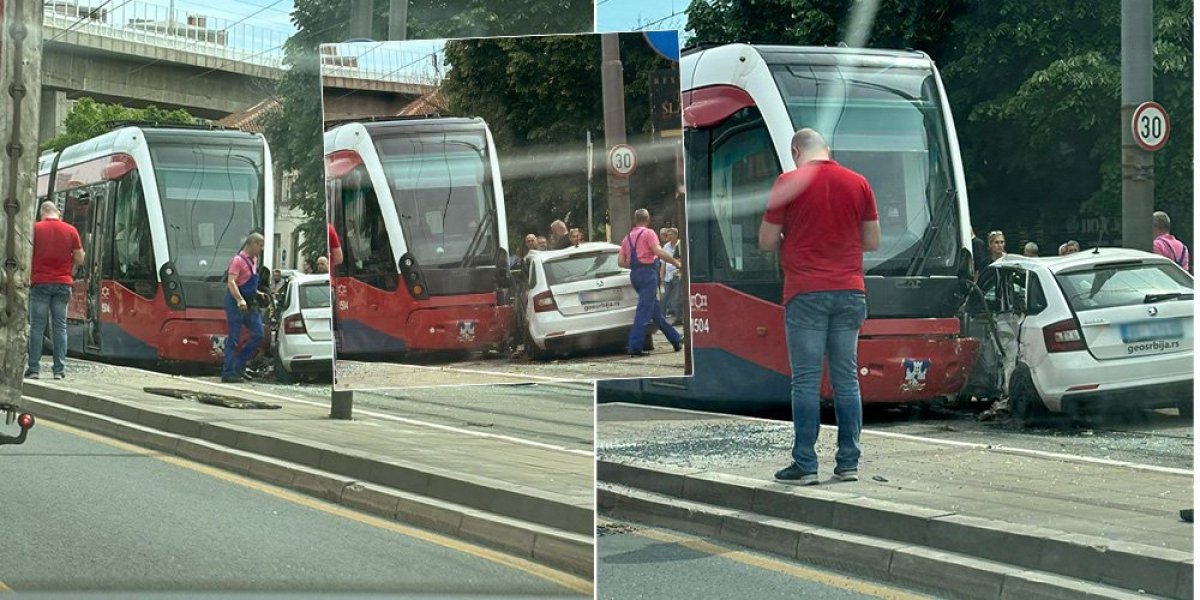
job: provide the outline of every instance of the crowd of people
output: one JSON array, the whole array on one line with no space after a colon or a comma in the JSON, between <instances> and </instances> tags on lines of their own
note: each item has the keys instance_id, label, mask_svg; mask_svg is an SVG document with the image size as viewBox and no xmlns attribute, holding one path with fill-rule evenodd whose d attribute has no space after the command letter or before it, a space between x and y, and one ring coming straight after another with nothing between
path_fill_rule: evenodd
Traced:
<instances>
[{"instance_id":1,"label":"crowd of people","mask_svg":"<svg viewBox=\"0 0 1200 600\"><path fill-rule=\"evenodd\" d=\"M1186 271L1190 271L1190 254L1186 245L1171 235L1171 219L1165 211L1156 211L1151 216L1152 235L1154 235L1153 252L1170 259ZM986 237L986 242L978 237L972 227L972 240L974 260L976 272L1006 255L1007 244L1004 232L998 230L989 232ZM1058 255L1063 256L1079 252L1081 248L1079 241L1072 239L1058 245ZM1022 255L1026 257L1040 257L1038 243L1031 240L1022 245Z\"/></svg>"}]
</instances>

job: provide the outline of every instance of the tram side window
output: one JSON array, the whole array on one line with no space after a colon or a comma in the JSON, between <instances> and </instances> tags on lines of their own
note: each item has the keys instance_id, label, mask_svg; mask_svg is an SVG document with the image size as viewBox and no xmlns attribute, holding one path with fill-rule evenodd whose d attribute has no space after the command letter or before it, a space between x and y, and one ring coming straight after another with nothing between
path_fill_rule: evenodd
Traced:
<instances>
[{"instance_id":1,"label":"tram side window","mask_svg":"<svg viewBox=\"0 0 1200 600\"><path fill-rule=\"evenodd\" d=\"M779 281L781 277L777 254L758 250L758 232L771 188L781 172L768 131L757 109L748 107L727 120L713 134L710 187L711 219L715 225L710 231L710 249L714 280L733 282L741 281L764 282Z\"/></svg>"},{"instance_id":2,"label":"tram side window","mask_svg":"<svg viewBox=\"0 0 1200 600\"><path fill-rule=\"evenodd\" d=\"M341 217L344 221L345 240L343 240L344 263L347 267L347 274L374 287L386 290L395 290L398 284L397 264L392 252L386 228L375 191L364 168L358 167L344 178L340 187Z\"/></svg>"},{"instance_id":3,"label":"tram side window","mask_svg":"<svg viewBox=\"0 0 1200 600\"><path fill-rule=\"evenodd\" d=\"M114 280L148 298L152 298L154 294L153 286L147 287L144 283L156 280L149 220L146 211L143 193L136 170L118 181L113 213L113 247Z\"/></svg>"}]
</instances>

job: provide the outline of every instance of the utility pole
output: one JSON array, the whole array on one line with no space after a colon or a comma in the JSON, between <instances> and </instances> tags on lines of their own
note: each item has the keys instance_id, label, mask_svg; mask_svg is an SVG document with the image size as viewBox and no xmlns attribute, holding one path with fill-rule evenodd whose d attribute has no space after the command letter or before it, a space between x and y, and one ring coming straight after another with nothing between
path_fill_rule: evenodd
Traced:
<instances>
[{"instance_id":1,"label":"utility pole","mask_svg":"<svg viewBox=\"0 0 1200 600\"><path fill-rule=\"evenodd\" d=\"M373 14L372 0L351 0L350 29L350 38L358 40L367 40L372 38Z\"/></svg>"},{"instance_id":2,"label":"utility pole","mask_svg":"<svg viewBox=\"0 0 1200 600\"><path fill-rule=\"evenodd\" d=\"M587 230L586 241L591 241L593 234L593 202L592 191L594 164L592 136L590 129L586 133L587 176Z\"/></svg>"},{"instance_id":3,"label":"utility pole","mask_svg":"<svg viewBox=\"0 0 1200 600\"><path fill-rule=\"evenodd\" d=\"M602 37L602 93L604 109L605 144L608 149L626 142L626 126L624 104L623 68L620 58L619 47L620 47L618 33L604 33ZM613 173L612 169L608 168L607 182L610 232L614 239L624 236L631 228L632 217L630 203L628 178Z\"/></svg>"},{"instance_id":4,"label":"utility pole","mask_svg":"<svg viewBox=\"0 0 1200 600\"><path fill-rule=\"evenodd\" d=\"M399 41L406 40L406 23L409 0L390 0L389 13L389 17L388 40L395 41Z\"/></svg>"},{"instance_id":5,"label":"utility pole","mask_svg":"<svg viewBox=\"0 0 1200 600\"><path fill-rule=\"evenodd\" d=\"M1153 100L1153 2L1149 0L1121 0L1121 113L1122 231L1122 246L1152 252L1151 216L1154 209L1154 185L1153 154L1143 149L1135 142L1132 127L1133 112L1140 103Z\"/></svg>"},{"instance_id":6,"label":"utility pole","mask_svg":"<svg viewBox=\"0 0 1200 600\"><path fill-rule=\"evenodd\" d=\"M29 274L32 250L32 228L36 190L40 99L43 8L41 0L0 0L0 140L0 207L0 235L3 258L0 274L0 403L18 404L20 400L28 339L28 303Z\"/></svg>"}]
</instances>

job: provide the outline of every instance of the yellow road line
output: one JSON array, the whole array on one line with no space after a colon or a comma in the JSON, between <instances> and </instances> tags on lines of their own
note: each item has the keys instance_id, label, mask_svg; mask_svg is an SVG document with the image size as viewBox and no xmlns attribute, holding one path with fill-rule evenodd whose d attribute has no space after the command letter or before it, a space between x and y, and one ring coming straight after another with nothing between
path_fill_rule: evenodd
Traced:
<instances>
[{"instance_id":1,"label":"yellow road line","mask_svg":"<svg viewBox=\"0 0 1200 600\"><path fill-rule=\"evenodd\" d=\"M781 573L817 583L887 600L928 600L929 597L887 587L769 558L748 552L731 549L699 538L687 537L655 529L639 529L634 532L641 536L658 541L678 545L707 554L716 555L744 564Z\"/></svg>"},{"instance_id":2,"label":"yellow road line","mask_svg":"<svg viewBox=\"0 0 1200 600\"><path fill-rule=\"evenodd\" d=\"M501 564L539 577L589 597L593 594L593 583L585 579L547 567L531 561L434 533L403 525L396 522L362 513L255 480L178 457L147 449L110 438L61 424L41 421L40 425L144 456L151 457L187 469L264 493L300 505L371 526L442 546L449 549Z\"/></svg>"}]
</instances>

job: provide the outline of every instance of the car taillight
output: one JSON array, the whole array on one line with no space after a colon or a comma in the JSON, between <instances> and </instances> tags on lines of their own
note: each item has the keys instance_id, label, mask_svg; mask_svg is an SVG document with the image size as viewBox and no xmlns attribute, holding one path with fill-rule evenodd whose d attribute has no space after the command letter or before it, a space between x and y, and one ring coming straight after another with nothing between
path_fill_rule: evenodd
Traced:
<instances>
[{"instance_id":1,"label":"car taillight","mask_svg":"<svg viewBox=\"0 0 1200 600\"><path fill-rule=\"evenodd\" d=\"M21 430L27 430L33 427L35 420L31 414L27 413L22 413L17 419L17 423Z\"/></svg>"},{"instance_id":2,"label":"car taillight","mask_svg":"<svg viewBox=\"0 0 1200 600\"><path fill-rule=\"evenodd\" d=\"M1073 317L1050 325L1043 328L1043 334L1047 351L1051 353L1086 350L1087 346L1077 322Z\"/></svg>"},{"instance_id":3,"label":"car taillight","mask_svg":"<svg viewBox=\"0 0 1200 600\"><path fill-rule=\"evenodd\" d=\"M549 291L545 291L538 294L533 297L534 312L548 312L557 310L556 303L551 292Z\"/></svg>"},{"instance_id":4,"label":"car taillight","mask_svg":"<svg viewBox=\"0 0 1200 600\"><path fill-rule=\"evenodd\" d=\"M306 333L306 326L302 315L298 314L286 318L284 321L284 330L285 334L302 334Z\"/></svg>"}]
</instances>

